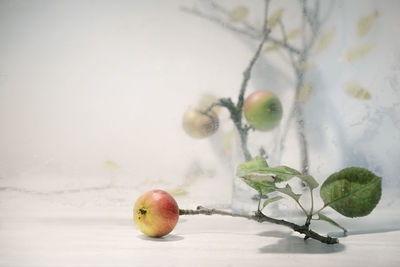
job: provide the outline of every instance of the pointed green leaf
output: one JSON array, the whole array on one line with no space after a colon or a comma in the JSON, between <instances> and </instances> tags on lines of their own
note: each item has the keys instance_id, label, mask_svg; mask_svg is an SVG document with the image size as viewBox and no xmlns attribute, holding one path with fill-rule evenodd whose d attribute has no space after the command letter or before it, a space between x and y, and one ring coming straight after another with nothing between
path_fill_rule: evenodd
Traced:
<instances>
[{"instance_id":1,"label":"pointed green leaf","mask_svg":"<svg viewBox=\"0 0 400 267\"><path fill-rule=\"evenodd\" d=\"M323 213L318 213L319 219L320 220L322 220L327 222L341 229L345 232L347 232L347 229L346 229L334 221L330 218L325 215L321 214Z\"/></svg>"},{"instance_id":2,"label":"pointed green leaf","mask_svg":"<svg viewBox=\"0 0 400 267\"><path fill-rule=\"evenodd\" d=\"M277 201L283 198L282 196L277 196L275 197L269 198L265 200L263 204L263 208L264 208L269 204L273 202Z\"/></svg>"},{"instance_id":3,"label":"pointed green leaf","mask_svg":"<svg viewBox=\"0 0 400 267\"><path fill-rule=\"evenodd\" d=\"M266 182L256 182L246 179L242 179L245 183L257 191L262 194L267 194L275 191L275 188L274 183Z\"/></svg>"},{"instance_id":4,"label":"pointed green leaf","mask_svg":"<svg viewBox=\"0 0 400 267\"><path fill-rule=\"evenodd\" d=\"M269 168L268 167L268 165L266 161L263 157L259 156L255 156L251 161L245 162L241 164L237 167L237 171L236 174L238 177L242 177L242 176L247 174L251 172L257 172L261 169Z\"/></svg>"},{"instance_id":5,"label":"pointed green leaf","mask_svg":"<svg viewBox=\"0 0 400 267\"><path fill-rule=\"evenodd\" d=\"M287 183L285 188L281 188L275 187L275 190L282 193L287 195L291 197L298 202L300 197L301 197L301 194L295 194L292 190L289 184L288 185Z\"/></svg>"},{"instance_id":6,"label":"pointed green leaf","mask_svg":"<svg viewBox=\"0 0 400 267\"><path fill-rule=\"evenodd\" d=\"M319 183L310 175L298 175L299 178L304 182L305 182L310 189L314 189L318 187L319 185Z\"/></svg>"},{"instance_id":7,"label":"pointed green leaf","mask_svg":"<svg viewBox=\"0 0 400 267\"><path fill-rule=\"evenodd\" d=\"M377 176L373 173L363 168L355 167L350 167L344 169L329 176L321 186L320 195L324 202L325 206L329 206L341 214L347 217L360 217L368 215L375 208L379 201L381 196L381 178Z\"/></svg>"}]
</instances>

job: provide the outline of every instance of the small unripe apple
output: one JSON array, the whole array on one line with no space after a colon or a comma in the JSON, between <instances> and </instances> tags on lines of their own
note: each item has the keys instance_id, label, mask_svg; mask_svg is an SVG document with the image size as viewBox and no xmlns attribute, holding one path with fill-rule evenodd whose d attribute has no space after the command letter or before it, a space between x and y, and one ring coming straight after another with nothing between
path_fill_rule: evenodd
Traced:
<instances>
[{"instance_id":1,"label":"small unripe apple","mask_svg":"<svg viewBox=\"0 0 400 267\"><path fill-rule=\"evenodd\" d=\"M179 216L179 208L174 198L168 193L162 190L153 190L145 193L138 198L134 206L134 221L139 230L145 234L152 237L161 237L171 232L177 224Z\"/></svg>"},{"instance_id":2,"label":"small unripe apple","mask_svg":"<svg viewBox=\"0 0 400 267\"><path fill-rule=\"evenodd\" d=\"M206 113L199 109L193 108L189 108L184 114L182 124L184 130L190 137L197 138L203 138L213 135L217 130L219 125L219 121L218 117L215 112L211 111Z\"/></svg>"},{"instance_id":3,"label":"small unripe apple","mask_svg":"<svg viewBox=\"0 0 400 267\"><path fill-rule=\"evenodd\" d=\"M244 103L243 109L245 117L249 124L257 130L262 131L267 131L272 129L276 127L280 122L282 118L283 111L282 110L282 105L278 97L274 94L264 90L260 90L262 91L257 91L249 95L246 99Z\"/></svg>"}]
</instances>

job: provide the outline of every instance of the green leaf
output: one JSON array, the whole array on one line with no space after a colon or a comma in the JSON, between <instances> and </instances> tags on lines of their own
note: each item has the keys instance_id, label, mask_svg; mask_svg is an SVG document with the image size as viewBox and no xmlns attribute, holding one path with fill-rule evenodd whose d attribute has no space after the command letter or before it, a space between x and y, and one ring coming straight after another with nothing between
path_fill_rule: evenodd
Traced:
<instances>
[{"instance_id":1,"label":"green leaf","mask_svg":"<svg viewBox=\"0 0 400 267\"><path fill-rule=\"evenodd\" d=\"M264 169L269 167L266 161L263 157L259 156L255 156L251 161L245 162L241 164L237 167L236 175L239 177L244 177L242 176L252 172L257 172L261 169Z\"/></svg>"},{"instance_id":2,"label":"green leaf","mask_svg":"<svg viewBox=\"0 0 400 267\"><path fill-rule=\"evenodd\" d=\"M330 218L325 215L321 214L323 213L318 213L319 219L320 220L322 220L327 222L341 229L345 232L347 232L347 229L346 229L334 221Z\"/></svg>"},{"instance_id":3,"label":"green leaf","mask_svg":"<svg viewBox=\"0 0 400 267\"><path fill-rule=\"evenodd\" d=\"M255 182L247 179L243 179L244 182L251 187L257 191L262 194L267 194L275 191L275 187L273 183L267 182Z\"/></svg>"},{"instance_id":4,"label":"green leaf","mask_svg":"<svg viewBox=\"0 0 400 267\"><path fill-rule=\"evenodd\" d=\"M366 169L357 167L350 167L344 169L329 176L321 186L320 195L324 202L325 206L329 206L341 214L347 217L360 217L368 215L375 208L379 201L381 196L381 183L382 179Z\"/></svg>"},{"instance_id":5,"label":"green leaf","mask_svg":"<svg viewBox=\"0 0 400 267\"><path fill-rule=\"evenodd\" d=\"M301 194L295 194L292 190L289 184L286 184L286 187L284 188L275 187L275 190L282 193L287 195L291 197L298 202L300 197L301 197Z\"/></svg>"},{"instance_id":6,"label":"green leaf","mask_svg":"<svg viewBox=\"0 0 400 267\"><path fill-rule=\"evenodd\" d=\"M301 180L307 184L310 189L314 189L318 187L319 185L319 183L310 175L298 175L298 176Z\"/></svg>"},{"instance_id":7,"label":"green leaf","mask_svg":"<svg viewBox=\"0 0 400 267\"><path fill-rule=\"evenodd\" d=\"M263 204L263 208L264 208L269 204L273 202L277 201L283 198L282 196L277 196L275 197L269 198L265 200Z\"/></svg>"}]
</instances>

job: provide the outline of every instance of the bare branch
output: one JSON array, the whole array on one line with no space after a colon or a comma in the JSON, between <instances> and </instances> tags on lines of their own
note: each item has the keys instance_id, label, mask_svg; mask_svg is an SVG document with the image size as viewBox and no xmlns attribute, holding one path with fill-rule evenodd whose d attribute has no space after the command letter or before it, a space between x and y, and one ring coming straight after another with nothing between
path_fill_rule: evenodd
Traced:
<instances>
[{"instance_id":1,"label":"bare branch","mask_svg":"<svg viewBox=\"0 0 400 267\"><path fill-rule=\"evenodd\" d=\"M285 221L287 220L277 219L267 216L260 211L258 211L253 215L236 214L231 212L214 209L210 209L202 207L203 206L198 206L196 210L189 210L179 209L180 216L185 215L218 215L235 217L239 217L247 219L256 221L261 223L263 222L267 222L288 227L297 232L305 235L305 239L311 238L327 244L334 244L338 243L338 239L327 236L323 236L309 229L307 225L301 226L291 222Z\"/></svg>"},{"instance_id":2,"label":"bare branch","mask_svg":"<svg viewBox=\"0 0 400 267\"><path fill-rule=\"evenodd\" d=\"M199 17L206 19L215 23L229 30L246 36L253 39L258 39L260 38L259 34L253 34L243 29L241 29L230 24L222 20L218 17L207 14L203 12L196 8L181 7L181 10L185 12L190 13Z\"/></svg>"},{"instance_id":3,"label":"bare branch","mask_svg":"<svg viewBox=\"0 0 400 267\"><path fill-rule=\"evenodd\" d=\"M197 16L208 20L217 24L231 31L242 35L255 40L261 40L263 35L254 31L255 28L246 22L241 23L245 26L245 29L242 29L233 25L222 20L218 17L207 14L196 8L181 7L182 12L183 11ZM285 44L281 41L271 36L268 36L268 41L278 44L289 51L296 54L300 53L299 49L287 44Z\"/></svg>"},{"instance_id":4,"label":"bare branch","mask_svg":"<svg viewBox=\"0 0 400 267\"><path fill-rule=\"evenodd\" d=\"M237 106L238 110L241 111L243 106L244 96L245 91L247 87L248 81L250 80L251 76L251 72L253 67L255 63L259 57L263 46L270 32L270 30L265 30L263 38L260 43L255 54L251 60L246 70L244 71L243 75L244 77L242 82L238 99Z\"/></svg>"}]
</instances>

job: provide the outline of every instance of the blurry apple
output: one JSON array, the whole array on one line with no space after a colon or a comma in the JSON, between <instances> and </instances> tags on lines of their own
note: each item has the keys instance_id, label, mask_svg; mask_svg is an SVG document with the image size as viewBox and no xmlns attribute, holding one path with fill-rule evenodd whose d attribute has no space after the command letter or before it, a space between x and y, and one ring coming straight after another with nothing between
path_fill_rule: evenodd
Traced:
<instances>
[{"instance_id":1,"label":"blurry apple","mask_svg":"<svg viewBox=\"0 0 400 267\"><path fill-rule=\"evenodd\" d=\"M245 117L249 124L257 130L262 131L267 131L272 129L277 126L280 122L282 118L282 106L280 101L278 97L274 94L264 90L260 90L262 91L257 91L249 95L246 99L244 103L243 109Z\"/></svg>"},{"instance_id":2,"label":"blurry apple","mask_svg":"<svg viewBox=\"0 0 400 267\"><path fill-rule=\"evenodd\" d=\"M147 192L140 196L135 203L134 208L134 221L136 226L145 234L152 237L161 237L171 232L174 228L178 221L179 215L179 208L174 198L166 192L162 190L154 190Z\"/></svg>"},{"instance_id":3,"label":"blurry apple","mask_svg":"<svg viewBox=\"0 0 400 267\"><path fill-rule=\"evenodd\" d=\"M219 121L218 117L214 111L210 111L206 114L199 109L194 108L190 107L184 114L182 124L184 130L190 137L197 138L204 138L210 136L216 132L219 125Z\"/></svg>"},{"instance_id":4,"label":"blurry apple","mask_svg":"<svg viewBox=\"0 0 400 267\"><path fill-rule=\"evenodd\" d=\"M216 95L206 92L208 93L204 93L201 95L197 104L198 107L206 109L210 107L213 104L218 102L218 99ZM217 114L219 114L221 107L219 106L215 106L211 109Z\"/></svg>"}]
</instances>

